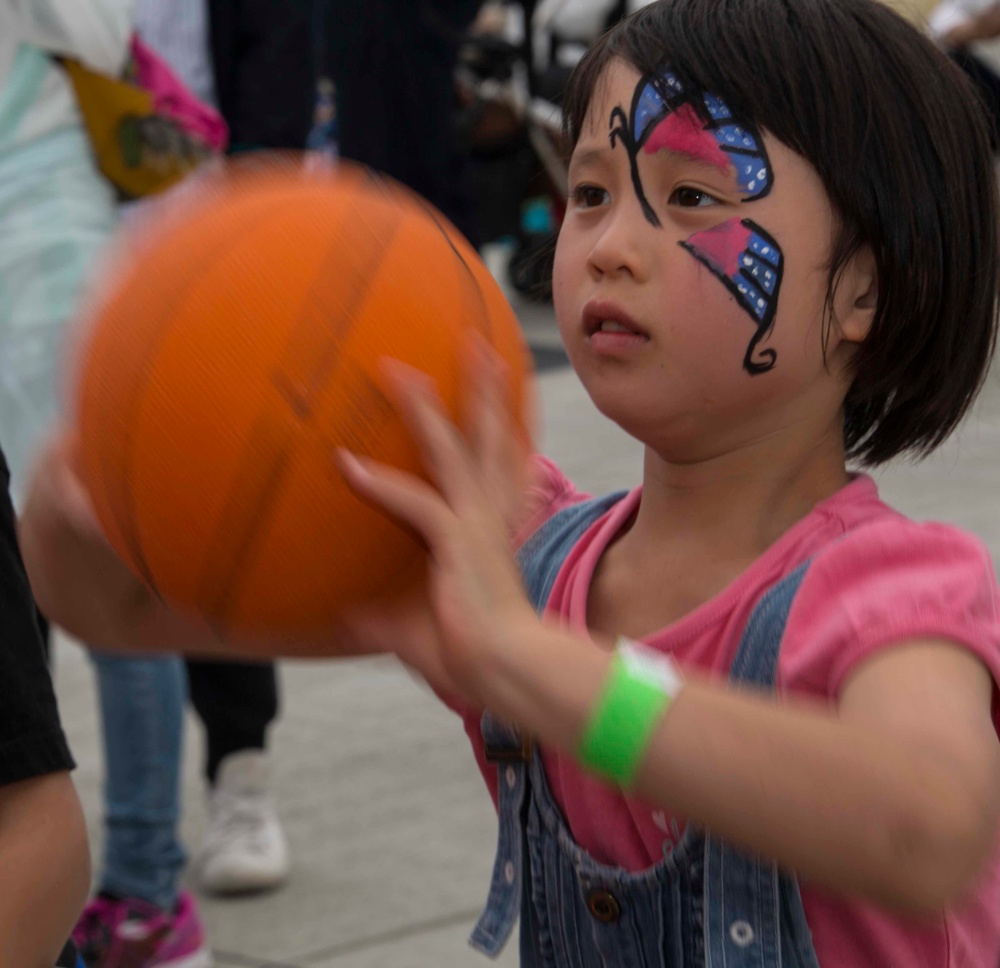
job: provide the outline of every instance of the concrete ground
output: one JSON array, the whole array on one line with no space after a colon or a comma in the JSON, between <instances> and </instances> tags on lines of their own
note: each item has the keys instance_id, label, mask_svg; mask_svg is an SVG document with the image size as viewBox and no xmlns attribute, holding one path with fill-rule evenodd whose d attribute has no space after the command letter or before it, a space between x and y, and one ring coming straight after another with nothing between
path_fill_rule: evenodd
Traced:
<instances>
[{"instance_id":1,"label":"concrete ground","mask_svg":"<svg viewBox=\"0 0 1000 968\"><path fill-rule=\"evenodd\" d=\"M495 840L493 811L458 721L392 660L284 663L281 668L283 713L272 735L273 787L295 864L287 886L275 893L239 900L201 899L217 966L252 968L468 968L489 963L465 944L486 895ZM1000 384L993 378L963 431L923 465L897 465L879 476L885 497L915 517L951 520L982 535L996 558L1000 551L1000 514L996 497L1000 475ZM581 487L599 492L636 482L641 468L638 447L595 411L567 366L559 366L558 340L550 310L525 304L518 307L524 328L545 369L540 378L543 409L543 447ZM76 777L90 824L95 859L100 857L102 753L98 737L93 675L83 651L64 639L57 646L56 676L64 723L79 763ZM184 840L194 851L204 826L200 725L191 717L184 768L185 793ZM517 965L515 939L497 962L503 967Z\"/></svg>"}]
</instances>

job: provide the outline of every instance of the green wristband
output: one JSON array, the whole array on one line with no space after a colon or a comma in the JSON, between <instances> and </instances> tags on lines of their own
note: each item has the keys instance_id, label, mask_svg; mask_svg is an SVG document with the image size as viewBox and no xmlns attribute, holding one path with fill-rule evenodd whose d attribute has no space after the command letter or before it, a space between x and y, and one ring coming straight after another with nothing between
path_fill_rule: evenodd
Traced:
<instances>
[{"instance_id":1,"label":"green wristband","mask_svg":"<svg viewBox=\"0 0 1000 968\"><path fill-rule=\"evenodd\" d=\"M620 639L600 695L591 712L580 742L578 757L583 766L624 788L631 786L659 721L684 683L672 660L629 640Z\"/></svg>"}]
</instances>

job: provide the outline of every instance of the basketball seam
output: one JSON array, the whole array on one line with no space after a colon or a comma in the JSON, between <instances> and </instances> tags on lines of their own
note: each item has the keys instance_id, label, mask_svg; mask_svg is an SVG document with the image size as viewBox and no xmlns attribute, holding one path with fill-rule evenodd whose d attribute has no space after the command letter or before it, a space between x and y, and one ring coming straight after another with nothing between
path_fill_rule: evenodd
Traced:
<instances>
[{"instance_id":1,"label":"basketball seam","mask_svg":"<svg viewBox=\"0 0 1000 968\"><path fill-rule=\"evenodd\" d=\"M235 510L220 519L205 558L204 570L195 595L201 608L212 617L219 634L224 635L230 623L228 616L248 576L250 565L255 559L251 552L255 542L262 539L264 530L260 523L273 505L293 452L303 441L301 434L287 433L271 457L261 465L259 446L274 418L273 400L269 399L263 405L253 425L246 449L238 466L247 472L237 474L235 478L245 488L249 477L256 476L259 482L250 501L229 504ZM286 357L275 368L273 382L281 400L289 407L298 426L310 422L315 413L311 407L302 405L319 394L337 373L341 355L334 350L312 373L304 394L295 394L295 382L285 370L289 362L288 356L309 320L309 314L319 300L314 296L305 300L306 311L286 343ZM335 350L353 329L358 311L370 291L370 270L377 267L402 222L397 213L388 233L371 237L374 244L367 258L368 265L357 274L358 283L344 312L345 326L329 338L329 345ZM330 255L321 265L313 285L313 294L321 287L338 258L339 239L330 243ZM233 542L234 533L240 537Z\"/></svg>"},{"instance_id":2,"label":"basketball seam","mask_svg":"<svg viewBox=\"0 0 1000 968\"><path fill-rule=\"evenodd\" d=\"M142 577L159 597L160 592L142 544L135 501L134 474L135 446L138 433L137 425L143 398L148 391L154 362L171 326L155 325L152 329L155 335L141 357L134 371L133 385L124 395L123 412L128 415L122 435L122 451L125 457L125 465L121 473L110 478L100 474L114 514L112 496L115 492L114 481L120 482L120 512L115 517L125 542ZM205 269L204 263L197 263L186 271L174 290L174 298L166 300L158 316L159 321L168 319L187 295L185 284ZM258 218L268 217L271 213L269 209Z\"/></svg>"},{"instance_id":3,"label":"basketball seam","mask_svg":"<svg viewBox=\"0 0 1000 968\"><path fill-rule=\"evenodd\" d=\"M468 263L446 230L438 217L437 211L418 195L412 195L428 215L435 226L444 238L458 260L474 290L478 311L477 324L484 337L492 342L492 322L481 287ZM469 316L476 316L475 312L470 312Z\"/></svg>"}]
</instances>

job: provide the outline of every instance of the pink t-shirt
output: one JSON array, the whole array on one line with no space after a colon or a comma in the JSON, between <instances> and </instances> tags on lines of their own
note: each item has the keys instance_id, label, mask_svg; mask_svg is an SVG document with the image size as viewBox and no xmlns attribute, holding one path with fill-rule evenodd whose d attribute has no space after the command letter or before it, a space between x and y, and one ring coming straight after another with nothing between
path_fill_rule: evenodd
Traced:
<instances>
[{"instance_id":1,"label":"pink t-shirt","mask_svg":"<svg viewBox=\"0 0 1000 968\"><path fill-rule=\"evenodd\" d=\"M978 656L1000 683L1000 596L988 551L975 537L950 526L914 523L883 503L871 478L860 475L791 528L725 590L680 620L644 639L645 643L675 657L682 666L695 666L725 676L752 610L766 590L805 561L813 559L791 608L778 665L778 690L835 699L853 667L873 653L913 639L934 638L958 643ZM802 883L802 898L822 968L996 968L1000 962L1000 853L996 853L968 901L940 918L918 922L890 915L871 905L839 897ZM550 750L541 751L549 784L575 840L598 862L635 871L655 865L681 834L685 822L627 797L581 770L573 759ZM588 530L568 556L555 581L547 608L575 628L585 628L589 587L599 558L637 510L642 488L631 492ZM523 538L556 511L584 498L551 462L541 459L535 513L519 538ZM455 706L463 718L484 778L496 803L496 766L484 760L479 711ZM994 695L994 722L1000 727L1000 707Z\"/></svg>"}]
</instances>

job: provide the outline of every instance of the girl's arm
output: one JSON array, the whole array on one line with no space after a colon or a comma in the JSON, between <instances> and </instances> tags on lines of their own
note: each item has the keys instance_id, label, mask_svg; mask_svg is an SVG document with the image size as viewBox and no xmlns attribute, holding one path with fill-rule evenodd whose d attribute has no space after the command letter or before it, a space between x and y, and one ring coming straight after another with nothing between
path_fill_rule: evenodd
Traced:
<instances>
[{"instance_id":1,"label":"girl's arm","mask_svg":"<svg viewBox=\"0 0 1000 968\"><path fill-rule=\"evenodd\" d=\"M114 76L120 73L125 63L134 17L134 0L5 0L13 5L16 16L23 26L27 40L46 50L78 59L95 70Z\"/></svg>"},{"instance_id":2,"label":"girl's arm","mask_svg":"<svg viewBox=\"0 0 1000 968\"><path fill-rule=\"evenodd\" d=\"M915 642L891 649L861 665L845 687L837 710L805 699L782 699L691 677L658 726L639 771L634 792L642 800L689 818L735 844L771 858L811 882L914 912L933 913L959 898L990 854L1000 819L1000 751L990 714L992 680L986 669L968 652L944 642ZM479 672L491 707L545 742L573 756L608 672L611 655L587 640L532 619L511 631L507 648Z\"/></svg>"},{"instance_id":3,"label":"girl's arm","mask_svg":"<svg viewBox=\"0 0 1000 968\"><path fill-rule=\"evenodd\" d=\"M86 899L90 884L90 863L86 827L76 791L68 773L60 772L0 787L0 910L0 964L28 968L51 968L68 939Z\"/></svg>"},{"instance_id":4,"label":"girl's arm","mask_svg":"<svg viewBox=\"0 0 1000 968\"><path fill-rule=\"evenodd\" d=\"M228 651L210 627L167 608L145 584L137 579L113 551L101 532L88 498L74 468L74 445L71 436L54 437L40 455L18 523L18 542L38 608L54 623L85 642L100 643L103 647L168 652L183 649L192 654L220 654Z\"/></svg>"},{"instance_id":5,"label":"girl's arm","mask_svg":"<svg viewBox=\"0 0 1000 968\"><path fill-rule=\"evenodd\" d=\"M275 637L222 636L208 622L170 607L130 571L106 541L76 470L76 441L72 433L54 434L40 452L18 524L18 543L35 598L45 617L80 640L127 652L163 652L222 657L344 657L386 652L403 639L410 644L411 657L425 653L429 658L419 664L430 683L444 690L454 689L448 677L435 667L431 654L435 640L431 614L425 600L417 594L343 615L343 623L312 640L279 640Z\"/></svg>"},{"instance_id":6,"label":"girl's arm","mask_svg":"<svg viewBox=\"0 0 1000 968\"><path fill-rule=\"evenodd\" d=\"M1000 749L991 718L992 681L986 669L967 651L946 642L906 642L863 663L844 687L838 709L804 699L781 699L691 676L656 730L638 774L636 793L645 801L670 810L825 887L919 912L933 912L959 898L989 854L1000 819ZM352 487L418 530L427 544L432 562L432 597L439 634L435 660L467 698L515 722L540 741L575 756L584 728L608 674L612 646L540 621L526 598L491 491L511 479L510 459L497 459L510 435L494 372L481 375L478 423L467 439L450 424L434 394L418 379L394 369L398 405L419 445L434 486L348 454L340 463ZM395 647L406 658L406 642ZM409 658L420 669L422 655Z\"/></svg>"}]
</instances>

